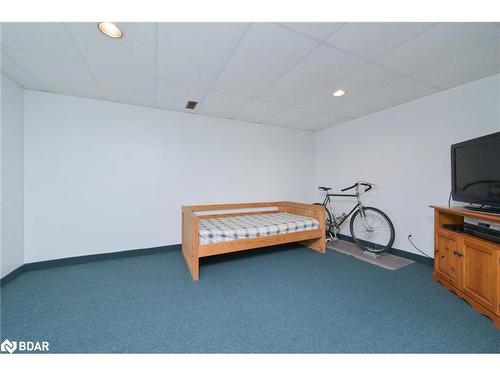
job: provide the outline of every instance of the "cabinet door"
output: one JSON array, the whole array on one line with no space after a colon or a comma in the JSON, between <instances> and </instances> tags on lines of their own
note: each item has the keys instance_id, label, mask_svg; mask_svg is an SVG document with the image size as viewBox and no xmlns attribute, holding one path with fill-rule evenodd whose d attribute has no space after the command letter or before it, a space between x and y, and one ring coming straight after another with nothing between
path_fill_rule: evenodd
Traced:
<instances>
[{"instance_id":1,"label":"cabinet door","mask_svg":"<svg viewBox=\"0 0 500 375\"><path fill-rule=\"evenodd\" d=\"M496 254L497 254L496 259L497 257L496 264L496 311L495 313L500 316L500 249L497 249Z\"/></svg>"},{"instance_id":2,"label":"cabinet door","mask_svg":"<svg viewBox=\"0 0 500 375\"><path fill-rule=\"evenodd\" d=\"M458 250L458 239L455 235L450 235L439 232L438 231L436 241L437 239L436 258L436 262L435 271L447 280L451 285L458 287L459 285L459 271L460 273Z\"/></svg>"},{"instance_id":3,"label":"cabinet door","mask_svg":"<svg viewBox=\"0 0 500 375\"><path fill-rule=\"evenodd\" d=\"M497 254L493 245L489 245L484 241L480 241L469 239L464 239L462 251L463 255L462 265L463 269L462 286L462 290L476 301L492 311L497 310L497 281L496 277L498 266Z\"/></svg>"}]
</instances>

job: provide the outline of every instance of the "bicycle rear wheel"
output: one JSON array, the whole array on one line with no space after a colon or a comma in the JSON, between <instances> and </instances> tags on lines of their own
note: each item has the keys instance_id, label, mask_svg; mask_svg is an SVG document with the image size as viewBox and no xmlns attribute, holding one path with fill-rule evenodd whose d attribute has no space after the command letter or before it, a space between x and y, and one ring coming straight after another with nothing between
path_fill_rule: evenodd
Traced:
<instances>
[{"instance_id":1,"label":"bicycle rear wheel","mask_svg":"<svg viewBox=\"0 0 500 375\"><path fill-rule=\"evenodd\" d=\"M361 249L375 253L381 253L391 249L395 238L395 230L391 221L387 215L379 209L372 207L365 207L355 212L351 218L350 227L351 236L355 242Z\"/></svg>"},{"instance_id":2,"label":"bicycle rear wheel","mask_svg":"<svg viewBox=\"0 0 500 375\"><path fill-rule=\"evenodd\" d=\"M331 232L333 223L333 219L331 214L329 210L321 203L313 203L313 205L319 205L324 207L325 211L326 222L325 223L325 230L327 238L334 235Z\"/></svg>"}]
</instances>

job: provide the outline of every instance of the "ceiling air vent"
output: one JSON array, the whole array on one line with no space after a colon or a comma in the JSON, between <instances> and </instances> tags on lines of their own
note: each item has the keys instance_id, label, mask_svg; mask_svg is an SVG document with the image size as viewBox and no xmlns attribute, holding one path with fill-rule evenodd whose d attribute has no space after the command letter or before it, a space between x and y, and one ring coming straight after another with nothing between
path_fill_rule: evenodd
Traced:
<instances>
[{"instance_id":1,"label":"ceiling air vent","mask_svg":"<svg viewBox=\"0 0 500 375\"><path fill-rule=\"evenodd\" d=\"M194 110L196 107L198 103L197 101L188 101L185 107L186 108L192 110Z\"/></svg>"}]
</instances>

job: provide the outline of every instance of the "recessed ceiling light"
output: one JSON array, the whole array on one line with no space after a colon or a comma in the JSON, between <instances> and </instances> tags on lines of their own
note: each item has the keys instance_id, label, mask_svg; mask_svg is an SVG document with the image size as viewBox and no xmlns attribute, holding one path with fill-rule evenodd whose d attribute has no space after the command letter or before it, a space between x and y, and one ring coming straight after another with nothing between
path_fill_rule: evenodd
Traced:
<instances>
[{"instance_id":1,"label":"recessed ceiling light","mask_svg":"<svg viewBox=\"0 0 500 375\"><path fill-rule=\"evenodd\" d=\"M106 35L112 38L121 38L123 37L123 33L114 23L108 22L100 22L98 25L99 30Z\"/></svg>"},{"instance_id":2,"label":"recessed ceiling light","mask_svg":"<svg viewBox=\"0 0 500 375\"><path fill-rule=\"evenodd\" d=\"M339 89L335 91L334 91L332 95L336 97L340 97L345 95L347 92L343 89Z\"/></svg>"}]
</instances>

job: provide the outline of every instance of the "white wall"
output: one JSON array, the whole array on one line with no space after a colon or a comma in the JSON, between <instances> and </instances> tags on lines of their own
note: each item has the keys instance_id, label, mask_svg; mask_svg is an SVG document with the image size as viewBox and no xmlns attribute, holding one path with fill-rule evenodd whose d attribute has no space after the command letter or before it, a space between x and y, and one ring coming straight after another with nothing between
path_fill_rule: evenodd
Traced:
<instances>
[{"instance_id":1,"label":"white wall","mask_svg":"<svg viewBox=\"0 0 500 375\"><path fill-rule=\"evenodd\" d=\"M433 211L428 206L432 204L446 205L451 188L450 165L450 145L457 142L500 131L500 74L477 81L391 108L377 113L317 132L316 137L316 185L330 185L338 189L345 187L357 180L367 180L381 185L365 195L366 203L381 208L390 216L396 227L396 241L394 247L419 254L408 242L407 237L411 231L418 246L433 255ZM342 201L338 206L344 210L349 205ZM348 223L342 232L348 235ZM317 193L316 200L320 200L321 194Z\"/></svg>"},{"instance_id":2,"label":"white wall","mask_svg":"<svg viewBox=\"0 0 500 375\"><path fill-rule=\"evenodd\" d=\"M313 198L314 164L314 134L309 132L273 127L88 99L25 90L25 263L29 262L103 252L108 252L181 243L180 205L207 203L275 200L309 201Z\"/></svg>"},{"instance_id":3,"label":"white wall","mask_svg":"<svg viewBox=\"0 0 500 375\"><path fill-rule=\"evenodd\" d=\"M23 89L2 74L1 79L1 268L1 278L23 264L24 260L23 203L23 191L24 187L23 176Z\"/></svg>"},{"instance_id":4,"label":"white wall","mask_svg":"<svg viewBox=\"0 0 500 375\"><path fill-rule=\"evenodd\" d=\"M449 146L453 143L500 130L500 75L496 75L312 134L306 132L108 102L30 91L25 91L24 168L25 262L180 243L180 205L189 204L287 199L303 201L321 200L321 193L314 194L315 185L331 185L338 189L358 179L370 180L381 186L366 195L366 204L381 207L395 222L397 235L395 247L417 253L405 239L410 231L422 249L432 252L433 213L428 204L446 204L450 188Z\"/></svg>"}]
</instances>

